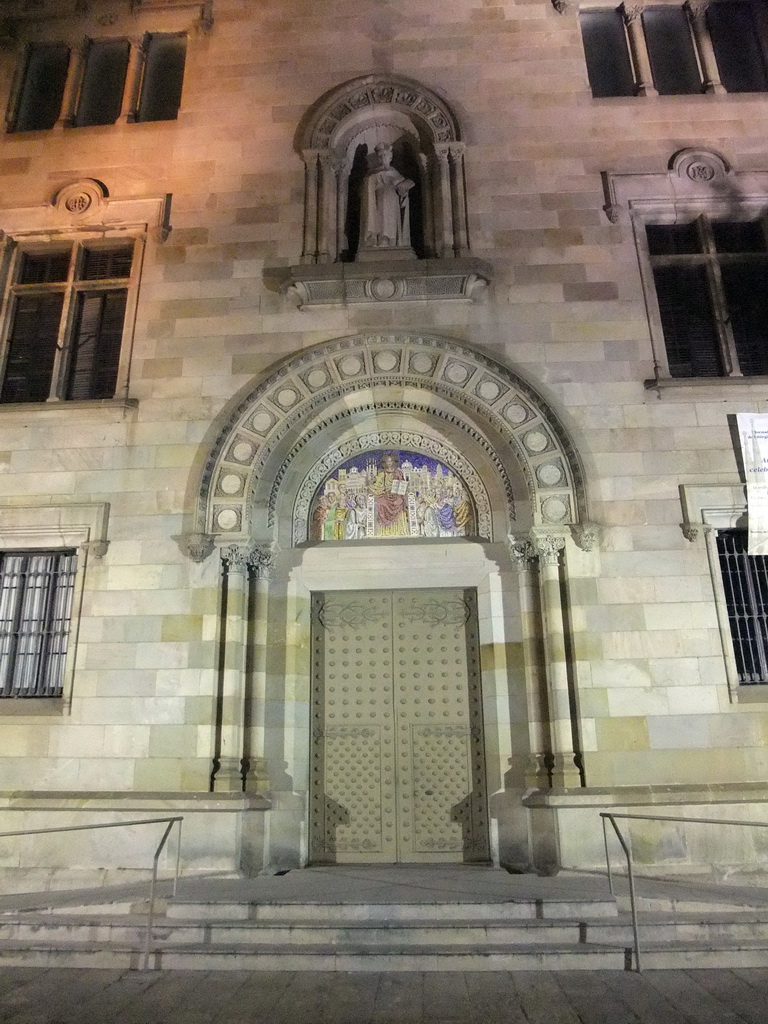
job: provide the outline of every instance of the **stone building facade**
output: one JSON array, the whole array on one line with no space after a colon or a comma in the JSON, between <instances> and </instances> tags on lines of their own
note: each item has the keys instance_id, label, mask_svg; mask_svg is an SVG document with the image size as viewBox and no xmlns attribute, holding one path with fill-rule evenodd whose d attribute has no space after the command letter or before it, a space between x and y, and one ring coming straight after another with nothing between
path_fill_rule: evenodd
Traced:
<instances>
[{"instance_id":1,"label":"stone building facade","mask_svg":"<svg viewBox=\"0 0 768 1024\"><path fill-rule=\"evenodd\" d=\"M0 812L2 831L183 813L185 868L249 872L321 862L489 862L525 870L596 866L603 857L599 810L768 821L768 676L761 628L763 562L744 555L745 499L733 414L764 411L768 392L765 217L768 210L768 22L750 0L621 8L553 0L18 0L3 27L0 86L9 117L0 145L3 292L0 404ZM4 871L142 870L154 845L140 829L120 839L3 840ZM648 866L756 865L762 848L753 831L646 823L635 828L636 854ZM729 55L729 28L754 66L742 81Z\"/></svg>"}]
</instances>

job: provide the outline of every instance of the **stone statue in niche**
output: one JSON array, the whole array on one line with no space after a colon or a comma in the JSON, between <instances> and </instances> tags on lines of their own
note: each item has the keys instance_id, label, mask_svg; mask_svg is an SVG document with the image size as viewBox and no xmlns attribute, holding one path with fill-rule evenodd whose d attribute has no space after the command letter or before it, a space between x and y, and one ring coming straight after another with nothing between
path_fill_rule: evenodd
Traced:
<instances>
[{"instance_id":1,"label":"stone statue in niche","mask_svg":"<svg viewBox=\"0 0 768 1024\"><path fill-rule=\"evenodd\" d=\"M392 164L393 150L390 144L378 144L374 151L374 164L362 182L360 214L360 234L358 250L358 259L380 258L383 254L380 250L388 250L387 254L414 257L410 234L410 191L415 187L415 182L403 176ZM391 250L401 250L397 254Z\"/></svg>"}]
</instances>

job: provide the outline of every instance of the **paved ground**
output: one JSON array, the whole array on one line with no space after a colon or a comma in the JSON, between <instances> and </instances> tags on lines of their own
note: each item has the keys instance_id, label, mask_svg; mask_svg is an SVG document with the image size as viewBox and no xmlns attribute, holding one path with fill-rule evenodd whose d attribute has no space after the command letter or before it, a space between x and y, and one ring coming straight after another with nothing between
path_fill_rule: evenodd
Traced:
<instances>
[{"instance_id":1,"label":"paved ground","mask_svg":"<svg viewBox=\"0 0 768 1024\"><path fill-rule=\"evenodd\" d=\"M0 1020L5 1024L711 1024L765 1024L768 1019L768 970L650 971L641 976L622 972L567 972L348 974L224 972L170 972L150 973L62 969L0 968Z\"/></svg>"}]
</instances>

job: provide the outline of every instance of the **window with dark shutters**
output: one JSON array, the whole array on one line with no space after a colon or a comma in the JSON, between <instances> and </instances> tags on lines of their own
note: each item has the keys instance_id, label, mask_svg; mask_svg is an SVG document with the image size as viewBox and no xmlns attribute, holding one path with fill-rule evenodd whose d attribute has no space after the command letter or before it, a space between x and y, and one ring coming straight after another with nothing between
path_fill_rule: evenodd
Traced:
<instances>
[{"instance_id":1,"label":"window with dark shutters","mask_svg":"<svg viewBox=\"0 0 768 1024\"><path fill-rule=\"evenodd\" d=\"M597 7L580 11L579 17L590 86L594 97L615 97L639 95L680 95L700 93L768 91L768 17L764 0L711 0L704 11L698 4L657 1L649 6L624 3L617 7Z\"/></svg>"},{"instance_id":2,"label":"window with dark shutters","mask_svg":"<svg viewBox=\"0 0 768 1024\"><path fill-rule=\"evenodd\" d=\"M15 283L11 285L11 322L7 340L0 403L40 402L52 399L76 400L105 399L114 397L120 363L134 245L122 243L111 246L73 246L63 251L21 253Z\"/></svg>"},{"instance_id":3,"label":"window with dark shutters","mask_svg":"<svg viewBox=\"0 0 768 1024\"><path fill-rule=\"evenodd\" d=\"M64 43L37 43L27 46L26 61L15 116L10 119L9 130L17 132L52 129L59 118L66 81L70 56L70 49Z\"/></svg>"},{"instance_id":4,"label":"window with dark shutters","mask_svg":"<svg viewBox=\"0 0 768 1024\"><path fill-rule=\"evenodd\" d=\"M177 117L180 106L185 66L187 41L185 34L151 34L145 42L145 64L137 120L144 122L149 121L172 120Z\"/></svg>"},{"instance_id":5,"label":"window with dark shutters","mask_svg":"<svg viewBox=\"0 0 768 1024\"><path fill-rule=\"evenodd\" d=\"M647 243L670 374L674 377L745 376L768 374L768 243L764 221L718 221L702 216L682 224L650 224L646 226Z\"/></svg>"},{"instance_id":6,"label":"window with dark shutters","mask_svg":"<svg viewBox=\"0 0 768 1024\"><path fill-rule=\"evenodd\" d=\"M77 108L75 123L78 127L105 125L114 124L120 115L128 63L130 47L127 40L92 41L88 48L84 73Z\"/></svg>"}]
</instances>

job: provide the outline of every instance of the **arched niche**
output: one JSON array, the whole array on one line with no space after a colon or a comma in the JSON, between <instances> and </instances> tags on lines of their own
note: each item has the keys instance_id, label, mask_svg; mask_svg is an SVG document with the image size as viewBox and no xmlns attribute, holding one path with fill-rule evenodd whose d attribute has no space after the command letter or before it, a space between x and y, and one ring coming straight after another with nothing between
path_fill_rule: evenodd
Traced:
<instances>
[{"instance_id":1,"label":"arched niche","mask_svg":"<svg viewBox=\"0 0 768 1024\"><path fill-rule=\"evenodd\" d=\"M361 181L374 165L376 145L392 146L392 166L415 184L410 194L410 219L413 254L422 259L466 256L469 252L465 190L464 147L457 118L444 99L413 79L394 75L375 74L354 79L325 94L308 112L297 133L297 146L305 162L305 212L302 263L351 262L358 256Z\"/></svg>"},{"instance_id":2,"label":"arched niche","mask_svg":"<svg viewBox=\"0 0 768 1024\"><path fill-rule=\"evenodd\" d=\"M502 541L509 532L533 525L560 527L586 519L583 480L578 456L557 417L530 385L508 369L468 347L440 337L403 333L358 335L317 346L288 358L241 402L220 433L205 467L199 497L197 533L217 536L224 543L253 539L276 540L282 548L306 542L309 500L324 465L348 452L398 444L413 450L442 451L443 461L455 458L457 471L467 480L473 471L482 484L475 494L479 511L487 506L487 540Z\"/></svg>"}]
</instances>

